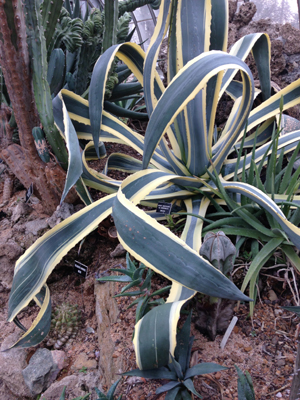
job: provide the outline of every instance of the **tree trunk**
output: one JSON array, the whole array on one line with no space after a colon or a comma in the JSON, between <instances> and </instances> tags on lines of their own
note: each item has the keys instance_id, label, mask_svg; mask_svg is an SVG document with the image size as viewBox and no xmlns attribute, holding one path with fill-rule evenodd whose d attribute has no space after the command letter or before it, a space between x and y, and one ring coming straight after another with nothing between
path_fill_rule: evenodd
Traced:
<instances>
[{"instance_id":1,"label":"tree trunk","mask_svg":"<svg viewBox=\"0 0 300 400\"><path fill-rule=\"evenodd\" d=\"M25 187L29 187L32 182L34 187L34 193L48 206L44 208L50 213L54 211L59 203L60 197L60 193L53 183L47 179L45 172L46 165L40 158L35 147L34 139L32 133L34 127L40 126L40 122L36 108L34 96L32 88L28 50L26 40L26 29L24 12L21 0L6 0L0 2L0 63L16 121L19 130L20 146L16 144L11 144L7 147L1 149L0 157L6 162L10 169ZM51 167L60 170L59 165Z\"/></svg>"}]
</instances>

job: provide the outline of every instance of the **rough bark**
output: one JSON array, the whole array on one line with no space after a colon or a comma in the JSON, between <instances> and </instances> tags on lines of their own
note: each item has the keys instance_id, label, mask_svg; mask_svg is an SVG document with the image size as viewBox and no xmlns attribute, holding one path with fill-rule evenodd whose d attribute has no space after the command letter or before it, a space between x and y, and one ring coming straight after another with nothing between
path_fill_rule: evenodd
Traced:
<instances>
[{"instance_id":1,"label":"rough bark","mask_svg":"<svg viewBox=\"0 0 300 400\"><path fill-rule=\"evenodd\" d=\"M7 143L7 147L1 143L2 150L0 156L7 164L10 169L26 188L33 182L35 194L47 205L47 210L51 213L54 211L59 203L60 195L52 182L47 179L45 171L46 165L39 157L35 146L32 131L33 128L40 125L40 122L36 108L32 87L28 52L26 40L26 30L24 12L21 0L0 0L0 63L19 131L20 145Z\"/></svg>"}]
</instances>

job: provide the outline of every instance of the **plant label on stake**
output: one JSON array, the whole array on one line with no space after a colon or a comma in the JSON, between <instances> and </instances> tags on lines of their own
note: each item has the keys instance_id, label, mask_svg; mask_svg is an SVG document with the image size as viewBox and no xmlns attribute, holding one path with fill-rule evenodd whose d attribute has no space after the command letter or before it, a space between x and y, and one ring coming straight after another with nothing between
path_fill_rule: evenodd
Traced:
<instances>
[{"instance_id":1,"label":"plant label on stake","mask_svg":"<svg viewBox=\"0 0 300 400\"><path fill-rule=\"evenodd\" d=\"M32 182L26 193L25 203L27 203L29 199L33 193L33 184Z\"/></svg>"},{"instance_id":2,"label":"plant label on stake","mask_svg":"<svg viewBox=\"0 0 300 400\"><path fill-rule=\"evenodd\" d=\"M166 215L167 214L169 215L171 212L172 205L171 203L163 202L158 202L156 212L161 213Z\"/></svg>"},{"instance_id":3,"label":"plant label on stake","mask_svg":"<svg viewBox=\"0 0 300 400\"><path fill-rule=\"evenodd\" d=\"M77 274L84 278L88 277L87 276L88 267L87 266L83 264L78 261L75 261L74 270Z\"/></svg>"}]
</instances>

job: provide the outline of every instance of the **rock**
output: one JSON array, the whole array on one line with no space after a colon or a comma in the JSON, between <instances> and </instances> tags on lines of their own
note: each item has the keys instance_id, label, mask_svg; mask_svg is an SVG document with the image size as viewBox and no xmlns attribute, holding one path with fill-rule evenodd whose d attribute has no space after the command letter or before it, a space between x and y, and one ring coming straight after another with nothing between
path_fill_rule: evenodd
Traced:
<instances>
[{"instance_id":1,"label":"rock","mask_svg":"<svg viewBox=\"0 0 300 400\"><path fill-rule=\"evenodd\" d=\"M237 2L239 1L235 0L229 0L229 22L232 22L234 18L235 14L237 10Z\"/></svg>"},{"instance_id":2,"label":"rock","mask_svg":"<svg viewBox=\"0 0 300 400\"><path fill-rule=\"evenodd\" d=\"M233 21L239 30L242 26L248 25L254 16L256 12L256 5L252 2L248 2L241 5L238 13L234 15Z\"/></svg>"},{"instance_id":3,"label":"rock","mask_svg":"<svg viewBox=\"0 0 300 400\"><path fill-rule=\"evenodd\" d=\"M21 247L12 237L12 233L11 229L6 229L1 231L0 236L0 281L3 287L7 289L11 289L13 277L14 269L15 262L22 253L23 251Z\"/></svg>"},{"instance_id":4,"label":"rock","mask_svg":"<svg viewBox=\"0 0 300 400\"><path fill-rule=\"evenodd\" d=\"M31 390L32 395L36 396L49 387L55 380L60 370L58 364L54 361L50 350L43 348L39 348L34 354L30 360L28 366L23 370L23 374L24 380L27 386ZM62 365L62 363L59 364Z\"/></svg>"},{"instance_id":5,"label":"rock","mask_svg":"<svg viewBox=\"0 0 300 400\"><path fill-rule=\"evenodd\" d=\"M56 211L53 214L47 221L50 227L51 228L52 228L62 221L70 217L74 212L74 206L71 204L66 203L62 203L62 205L57 207Z\"/></svg>"},{"instance_id":6,"label":"rock","mask_svg":"<svg viewBox=\"0 0 300 400\"><path fill-rule=\"evenodd\" d=\"M9 388L10 392L19 398L23 399L30 398L31 394L29 390L24 381L22 371L26 366L27 349L16 348L3 352L7 349L17 341L21 336L19 331L15 331L15 332L5 338L1 346L0 351L0 381L2 381L5 386ZM4 396L0 398L6 399Z\"/></svg>"},{"instance_id":7,"label":"rock","mask_svg":"<svg viewBox=\"0 0 300 400\"><path fill-rule=\"evenodd\" d=\"M40 400L58 400L62 393L64 387L66 386L66 400L70 400L80 396L84 396L88 393L92 393L90 399L92 400L99 399L94 389L96 387L101 390L100 384L99 373L97 372L91 372L86 374L77 374L66 377L59 381L53 383L41 396Z\"/></svg>"},{"instance_id":8,"label":"rock","mask_svg":"<svg viewBox=\"0 0 300 400\"><path fill-rule=\"evenodd\" d=\"M84 353L80 353L76 358L71 368L72 370L76 370L78 371L82 369L82 368L86 368L88 370L97 368L97 363L95 359L89 359L87 355Z\"/></svg>"},{"instance_id":9,"label":"rock","mask_svg":"<svg viewBox=\"0 0 300 400\"><path fill-rule=\"evenodd\" d=\"M10 400L19 400L8 388L3 382L3 381L0 380L0 397L1 399Z\"/></svg>"},{"instance_id":10,"label":"rock","mask_svg":"<svg viewBox=\"0 0 300 400\"><path fill-rule=\"evenodd\" d=\"M67 367L68 366L68 362L67 357L65 352L61 350L52 350L51 353L54 363L56 364L59 370L61 370Z\"/></svg>"},{"instance_id":11,"label":"rock","mask_svg":"<svg viewBox=\"0 0 300 400\"><path fill-rule=\"evenodd\" d=\"M47 219L35 219L37 220L30 221L24 224L26 234L32 234L35 236L39 235L40 236L43 230L47 229L48 227Z\"/></svg>"},{"instance_id":12,"label":"rock","mask_svg":"<svg viewBox=\"0 0 300 400\"><path fill-rule=\"evenodd\" d=\"M126 251L120 242L116 247L110 254L111 257L113 258L122 257L126 255Z\"/></svg>"},{"instance_id":13,"label":"rock","mask_svg":"<svg viewBox=\"0 0 300 400\"><path fill-rule=\"evenodd\" d=\"M23 202L19 202L16 206L12 208L12 213L11 220L14 224L15 223L23 216L25 216L31 213L32 212L32 208L27 204Z\"/></svg>"},{"instance_id":14,"label":"rock","mask_svg":"<svg viewBox=\"0 0 300 400\"><path fill-rule=\"evenodd\" d=\"M275 292L273 291L275 290L269 290L268 295L270 301L277 301L278 299L278 298Z\"/></svg>"}]
</instances>

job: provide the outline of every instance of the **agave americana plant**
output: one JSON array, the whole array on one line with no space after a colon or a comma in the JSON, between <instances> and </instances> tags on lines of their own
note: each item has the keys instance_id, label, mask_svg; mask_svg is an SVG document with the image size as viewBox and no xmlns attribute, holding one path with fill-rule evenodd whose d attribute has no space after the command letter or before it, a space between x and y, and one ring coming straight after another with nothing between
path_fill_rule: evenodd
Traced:
<instances>
[{"instance_id":1,"label":"agave americana plant","mask_svg":"<svg viewBox=\"0 0 300 400\"><path fill-rule=\"evenodd\" d=\"M88 206L54 228L37 241L17 262L9 304L8 319L22 326L17 318L18 313L34 298L41 308L34 324L15 345L29 346L40 342L47 333L50 325L50 296L46 281L55 266L70 249L92 231L112 212L120 241L126 250L144 265L172 280L172 287L166 303L151 310L136 324L134 340L138 369L150 369L167 365L176 348L176 328L182 306L199 291L208 295L235 300L250 300L236 286L199 254L203 221L194 215L204 217L213 196L211 176L216 173L226 194L239 193L251 199L269 212L280 225L281 230L273 234L281 237L282 232L300 249L300 230L288 220L272 198L252 185L232 180L237 160L232 159L246 128L249 133L243 146L254 146L253 128L259 126L256 136L256 164L269 145L282 97L284 110L300 102L300 79L270 98L270 42L268 36L262 33L248 35L239 40L227 54L228 16L227 0L162 0L156 27L146 54L136 44L128 43L112 46L98 60L93 71L88 101L70 91L62 91L54 101L55 122L66 140L69 152L69 168L63 198L71 186L79 180L85 185L109 194L93 204L87 190L81 196ZM145 137L135 132L114 116L103 110L105 87L115 57L124 62L143 86L147 111L150 117ZM157 221L156 211L145 212L139 205L156 207L158 201L164 200L178 205L189 214L180 239ZM104 153L103 142L116 142L130 146L143 156L143 162L125 154L111 154L102 173L92 170L86 161ZM214 124L218 102L226 91L235 101L225 126L219 134ZM161 42L168 31L168 87L164 87L155 69ZM259 73L263 103L252 110L253 100L257 94L251 73L244 60L252 50ZM285 135L279 147L287 152L295 148L299 139L299 130ZM107 171L114 169L127 172L131 175L123 181L117 181L107 176ZM251 155L240 158L239 175L243 167L250 169ZM78 143L83 139L90 141L82 151ZM256 219L249 219L249 225L256 230ZM210 190L210 197L204 196L198 190ZM233 79L239 70L241 75L241 83Z\"/></svg>"}]
</instances>

